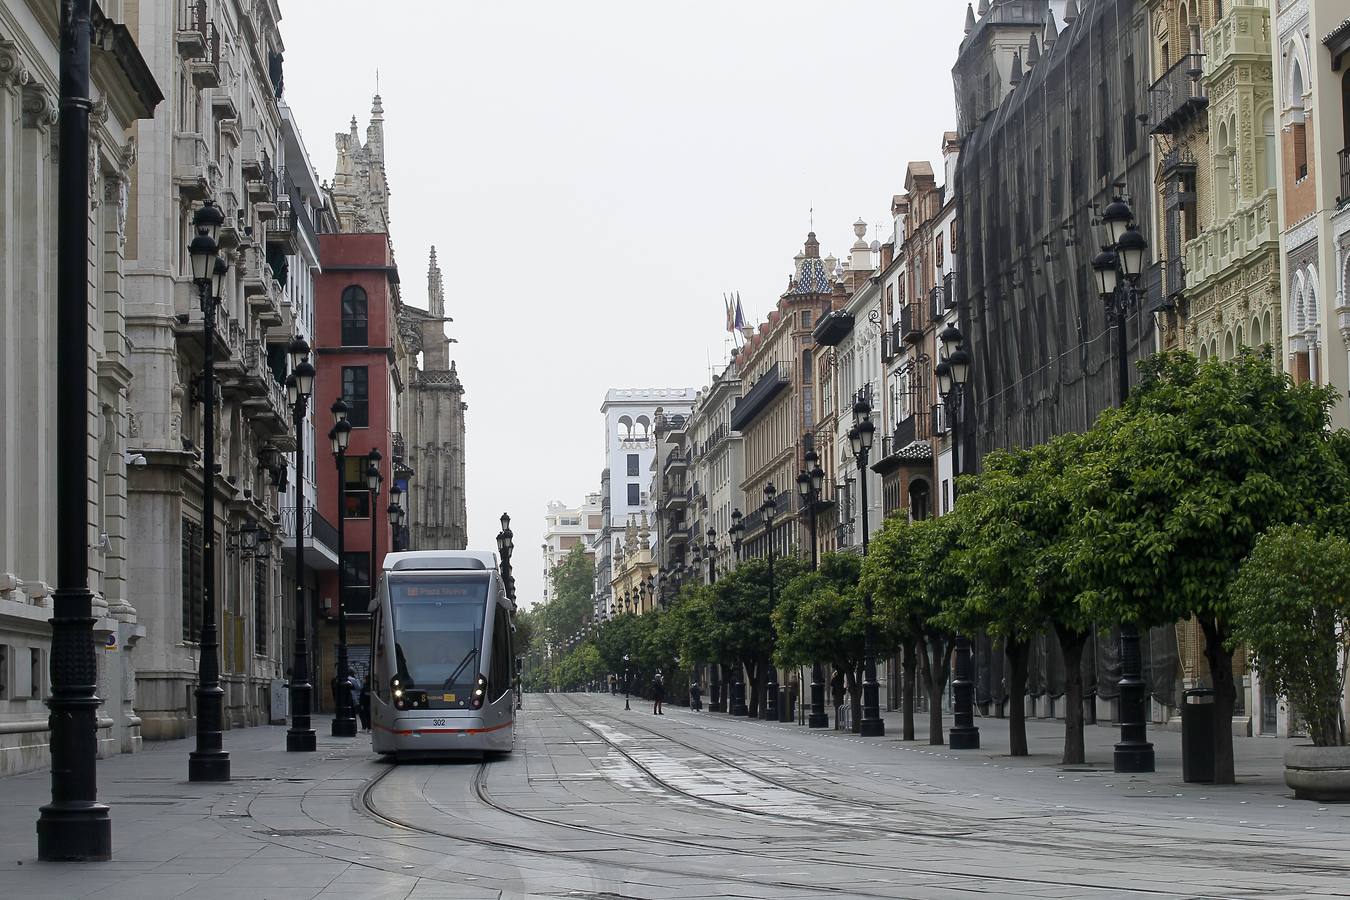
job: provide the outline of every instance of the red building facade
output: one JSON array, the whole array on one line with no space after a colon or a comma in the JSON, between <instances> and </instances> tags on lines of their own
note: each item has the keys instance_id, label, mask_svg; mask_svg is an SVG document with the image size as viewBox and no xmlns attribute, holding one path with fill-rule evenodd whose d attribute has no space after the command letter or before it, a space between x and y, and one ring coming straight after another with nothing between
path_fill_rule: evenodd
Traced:
<instances>
[{"instance_id":1,"label":"red building facade","mask_svg":"<svg viewBox=\"0 0 1350 900\"><path fill-rule=\"evenodd\" d=\"M369 657L368 610L372 572L379 569L371 547L380 558L390 550L392 536L387 512L398 402L403 386L397 364L399 279L387 233L337 233L320 235L321 274L315 281L316 382L313 397L320 448L330 446L324 438L333 421L329 409L340 396L347 403L352 428L341 481L333 455L321 452L315 468L319 510L327 518L344 517L343 559L349 650L352 667L364 674ZM321 672L331 676L334 665L339 594L337 572L323 573L319 581L320 626L317 652ZM378 497L369 492L367 474L372 452L377 450L383 482ZM332 703L325 688L323 704Z\"/></svg>"}]
</instances>

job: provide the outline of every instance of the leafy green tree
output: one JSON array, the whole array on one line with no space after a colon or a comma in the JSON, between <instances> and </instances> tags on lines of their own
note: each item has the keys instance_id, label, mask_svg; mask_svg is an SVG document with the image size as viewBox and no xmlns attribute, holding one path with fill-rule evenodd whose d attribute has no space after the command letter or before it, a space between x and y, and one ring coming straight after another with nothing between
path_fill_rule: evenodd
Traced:
<instances>
[{"instance_id":1,"label":"leafy green tree","mask_svg":"<svg viewBox=\"0 0 1350 900\"><path fill-rule=\"evenodd\" d=\"M1194 616L1205 634L1205 652L1216 693L1215 776L1218 783L1234 782L1231 720L1236 694L1233 672L1231 584L1243 560L1250 554L1259 535L1276 524L1317 520L1331 510L1344 507L1347 481L1344 464L1326 430L1333 389L1299 385L1275 370L1270 355L1244 351L1235 360L1200 363L1188 353L1161 353L1142 364L1142 384L1122 409L1103 412L1087 436L1074 469L1072 574L1084 582L1086 609L1102 620L1154 625Z\"/></svg>"},{"instance_id":2,"label":"leafy green tree","mask_svg":"<svg viewBox=\"0 0 1350 900\"><path fill-rule=\"evenodd\" d=\"M751 715L757 715L761 698L761 685L774 652L775 638L769 594L768 564L766 559L758 558L744 561L720 578L712 588L711 612L714 628L710 636L716 658L723 661L732 661L744 666L749 678L750 691L748 704ZM803 563L794 557L774 558L774 599L780 598L787 584L802 571Z\"/></svg>"},{"instance_id":3,"label":"leafy green tree","mask_svg":"<svg viewBox=\"0 0 1350 900\"><path fill-rule=\"evenodd\" d=\"M1266 687L1287 696L1308 724L1315 747L1346 744L1346 729L1340 706L1350 654L1350 541L1306 525L1278 526L1260 536L1232 586L1232 639L1246 644L1254 656Z\"/></svg>"},{"instance_id":4,"label":"leafy green tree","mask_svg":"<svg viewBox=\"0 0 1350 900\"><path fill-rule=\"evenodd\" d=\"M956 634L941 616L943 610L959 601L969 589L956 555L960 547L961 531L957 516L949 515L912 522L901 516L890 517L874 539L862 568L861 586L873 592L877 613L888 633L908 641L915 650L929 697L929 743L944 744L941 698L948 678Z\"/></svg>"},{"instance_id":5,"label":"leafy green tree","mask_svg":"<svg viewBox=\"0 0 1350 900\"><path fill-rule=\"evenodd\" d=\"M864 641L866 619L863 597L858 585L862 564L861 557L852 554L828 553L820 561L818 571L803 571L785 586L781 600L771 614L777 638L776 659L782 665L806 665L825 660L845 674L851 702L853 730L859 732L861 721L861 683L863 679Z\"/></svg>"},{"instance_id":6,"label":"leafy green tree","mask_svg":"<svg viewBox=\"0 0 1350 900\"><path fill-rule=\"evenodd\" d=\"M970 591L943 610L945 623L969 633L982 628L1001 641L1009 661L1009 719L1011 756L1028 754L1025 726L1025 702L1028 654L1031 641L1048 626L1054 628L1067 668L1064 764L1084 763L1082 653L1093 626L1079 601L1082 586L1073 580L1065 563L1073 467L1083 439L1070 433L1033 448L991 453L983 462L981 474L962 481L962 493L955 510L965 534L958 557Z\"/></svg>"}]
</instances>

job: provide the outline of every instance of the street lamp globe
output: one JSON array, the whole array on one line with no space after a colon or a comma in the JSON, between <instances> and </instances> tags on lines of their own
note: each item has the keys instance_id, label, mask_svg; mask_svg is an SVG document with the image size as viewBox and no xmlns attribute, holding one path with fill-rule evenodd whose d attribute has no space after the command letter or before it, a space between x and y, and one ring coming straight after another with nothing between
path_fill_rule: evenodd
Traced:
<instances>
[{"instance_id":1,"label":"street lamp globe","mask_svg":"<svg viewBox=\"0 0 1350 900\"><path fill-rule=\"evenodd\" d=\"M1123 273L1132 285L1137 283L1142 274L1148 249L1147 241L1137 227L1131 223L1117 243L1116 251Z\"/></svg>"},{"instance_id":2,"label":"street lamp globe","mask_svg":"<svg viewBox=\"0 0 1350 900\"><path fill-rule=\"evenodd\" d=\"M288 345L287 350L292 371L296 369L303 361L307 360L310 353L310 347L304 337L296 335Z\"/></svg>"},{"instance_id":3,"label":"street lamp globe","mask_svg":"<svg viewBox=\"0 0 1350 900\"><path fill-rule=\"evenodd\" d=\"M344 419L337 422L333 427L330 433L332 440L334 454L345 453L349 445L352 427L349 421Z\"/></svg>"},{"instance_id":4,"label":"street lamp globe","mask_svg":"<svg viewBox=\"0 0 1350 900\"><path fill-rule=\"evenodd\" d=\"M298 382L295 374L291 373L286 378L284 383L287 393L288 403L291 407L295 407L299 399L299 395Z\"/></svg>"},{"instance_id":5,"label":"street lamp globe","mask_svg":"<svg viewBox=\"0 0 1350 900\"><path fill-rule=\"evenodd\" d=\"M1121 240L1127 228L1132 222L1134 217L1131 209L1121 196L1115 196L1103 212L1102 221L1105 229L1108 244L1115 245Z\"/></svg>"},{"instance_id":6,"label":"street lamp globe","mask_svg":"<svg viewBox=\"0 0 1350 900\"><path fill-rule=\"evenodd\" d=\"M943 357L950 357L960 346L963 340L963 336L960 330L954 325L949 324L942 331L939 336Z\"/></svg>"},{"instance_id":7,"label":"street lamp globe","mask_svg":"<svg viewBox=\"0 0 1350 900\"><path fill-rule=\"evenodd\" d=\"M1092 264L1099 294L1104 299L1108 299L1115 295L1119 272L1119 262L1115 253L1105 249L1094 257Z\"/></svg>"},{"instance_id":8,"label":"street lamp globe","mask_svg":"<svg viewBox=\"0 0 1350 900\"><path fill-rule=\"evenodd\" d=\"M811 480L813 491L818 494L823 490L825 473L817 462L811 469L809 473Z\"/></svg>"},{"instance_id":9,"label":"street lamp globe","mask_svg":"<svg viewBox=\"0 0 1350 900\"><path fill-rule=\"evenodd\" d=\"M345 399L339 397L330 408L333 417L334 423L341 422L348 419L350 412L350 408Z\"/></svg>"},{"instance_id":10,"label":"street lamp globe","mask_svg":"<svg viewBox=\"0 0 1350 900\"><path fill-rule=\"evenodd\" d=\"M804 499L809 498L812 488L812 481L811 476L805 471L801 471L796 479L796 482L799 494Z\"/></svg>"},{"instance_id":11,"label":"street lamp globe","mask_svg":"<svg viewBox=\"0 0 1350 900\"><path fill-rule=\"evenodd\" d=\"M861 434L858 427L855 426L850 428L847 434L852 454L857 457L862 453L861 441Z\"/></svg>"},{"instance_id":12,"label":"street lamp globe","mask_svg":"<svg viewBox=\"0 0 1350 900\"><path fill-rule=\"evenodd\" d=\"M312 392L316 372L314 366L306 360L301 362L295 369L294 373L298 393L301 398L308 398Z\"/></svg>"},{"instance_id":13,"label":"street lamp globe","mask_svg":"<svg viewBox=\"0 0 1350 900\"><path fill-rule=\"evenodd\" d=\"M870 451L873 445L875 430L875 426L870 418L865 418L857 427L859 434L860 444L861 448L864 453Z\"/></svg>"},{"instance_id":14,"label":"street lamp globe","mask_svg":"<svg viewBox=\"0 0 1350 900\"><path fill-rule=\"evenodd\" d=\"M966 383L969 374L970 364L970 354L963 349L957 349L948 360L950 366L952 383L958 389Z\"/></svg>"},{"instance_id":15,"label":"street lamp globe","mask_svg":"<svg viewBox=\"0 0 1350 900\"><path fill-rule=\"evenodd\" d=\"M951 394L953 387L953 382L951 366L947 359L942 359L935 368L935 374L937 379L940 395L945 397Z\"/></svg>"},{"instance_id":16,"label":"street lamp globe","mask_svg":"<svg viewBox=\"0 0 1350 900\"><path fill-rule=\"evenodd\" d=\"M191 241L188 246L192 272L194 281L201 287L209 287L212 281L215 264L217 260L217 245L214 239L204 233L198 233Z\"/></svg>"},{"instance_id":17,"label":"street lamp globe","mask_svg":"<svg viewBox=\"0 0 1350 900\"><path fill-rule=\"evenodd\" d=\"M222 296L224 291L225 280L229 270L229 266L225 259L222 255L217 254L213 267L212 278L212 296L219 300Z\"/></svg>"},{"instance_id":18,"label":"street lamp globe","mask_svg":"<svg viewBox=\"0 0 1350 900\"><path fill-rule=\"evenodd\" d=\"M212 200L208 200L194 212L193 223L197 235L208 237L214 244L218 239L219 230L224 222L224 213Z\"/></svg>"}]
</instances>

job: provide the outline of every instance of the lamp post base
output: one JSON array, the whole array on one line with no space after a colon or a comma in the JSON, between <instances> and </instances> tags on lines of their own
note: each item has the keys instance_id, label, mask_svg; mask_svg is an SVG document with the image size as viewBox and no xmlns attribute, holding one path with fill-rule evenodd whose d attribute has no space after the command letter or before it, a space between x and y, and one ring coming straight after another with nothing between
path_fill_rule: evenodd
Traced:
<instances>
[{"instance_id":1,"label":"lamp post base","mask_svg":"<svg viewBox=\"0 0 1350 900\"><path fill-rule=\"evenodd\" d=\"M948 733L948 745L951 750L975 750L980 748L980 738L978 726L953 726Z\"/></svg>"},{"instance_id":2,"label":"lamp post base","mask_svg":"<svg viewBox=\"0 0 1350 900\"><path fill-rule=\"evenodd\" d=\"M829 723L828 714L822 713L811 712L808 717L808 727L813 729L829 727Z\"/></svg>"},{"instance_id":3,"label":"lamp post base","mask_svg":"<svg viewBox=\"0 0 1350 900\"><path fill-rule=\"evenodd\" d=\"M879 737L884 736L885 732L884 720L880 718L871 718L863 717L859 724L860 729L859 734L863 737Z\"/></svg>"},{"instance_id":4,"label":"lamp post base","mask_svg":"<svg viewBox=\"0 0 1350 900\"><path fill-rule=\"evenodd\" d=\"M194 751L189 753L188 770L189 782L226 782L230 780L231 770L229 754L225 751L201 752Z\"/></svg>"},{"instance_id":5,"label":"lamp post base","mask_svg":"<svg viewBox=\"0 0 1350 900\"><path fill-rule=\"evenodd\" d=\"M357 734L357 721L353 718L342 718L340 717L333 720L330 734L334 737L355 737Z\"/></svg>"},{"instance_id":6,"label":"lamp post base","mask_svg":"<svg viewBox=\"0 0 1350 900\"><path fill-rule=\"evenodd\" d=\"M316 734L313 729L301 730L292 729L287 732L286 741L286 748L288 752L315 752L317 747Z\"/></svg>"},{"instance_id":7,"label":"lamp post base","mask_svg":"<svg viewBox=\"0 0 1350 900\"><path fill-rule=\"evenodd\" d=\"M38 838L38 859L47 862L92 862L109 861L112 857L111 821L108 807L100 803L71 802L54 804L42 807L36 827Z\"/></svg>"},{"instance_id":8,"label":"lamp post base","mask_svg":"<svg viewBox=\"0 0 1350 900\"><path fill-rule=\"evenodd\" d=\"M1123 774L1151 773L1155 771L1155 753L1152 743L1144 742L1140 744L1130 743L1117 743L1114 748L1113 761L1113 772Z\"/></svg>"}]
</instances>

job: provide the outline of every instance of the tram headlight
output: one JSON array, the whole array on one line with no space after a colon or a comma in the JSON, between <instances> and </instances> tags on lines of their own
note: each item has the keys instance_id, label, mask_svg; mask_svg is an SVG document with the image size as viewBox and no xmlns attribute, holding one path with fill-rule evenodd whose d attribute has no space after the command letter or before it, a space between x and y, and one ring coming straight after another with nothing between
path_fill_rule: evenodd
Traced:
<instances>
[{"instance_id":1,"label":"tram headlight","mask_svg":"<svg viewBox=\"0 0 1350 900\"><path fill-rule=\"evenodd\" d=\"M400 689L396 689L392 692L397 699L403 697L404 692Z\"/></svg>"},{"instance_id":2,"label":"tram headlight","mask_svg":"<svg viewBox=\"0 0 1350 900\"><path fill-rule=\"evenodd\" d=\"M487 684L486 678L480 674L476 679L472 696L470 703L471 708L476 709L481 708L484 702L484 697Z\"/></svg>"}]
</instances>

